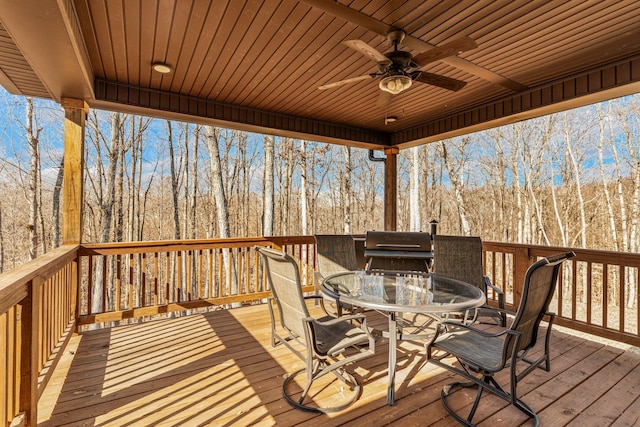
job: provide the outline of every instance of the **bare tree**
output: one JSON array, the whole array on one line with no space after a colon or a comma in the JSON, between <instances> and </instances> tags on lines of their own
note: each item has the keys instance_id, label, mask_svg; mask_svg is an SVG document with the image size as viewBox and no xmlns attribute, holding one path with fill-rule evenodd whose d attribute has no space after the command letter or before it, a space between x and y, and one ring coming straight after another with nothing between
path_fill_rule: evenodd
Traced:
<instances>
[{"instance_id":1,"label":"bare tree","mask_svg":"<svg viewBox=\"0 0 640 427\"><path fill-rule=\"evenodd\" d=\"M420 152L421 147L418 146L411 148L411 157L410 190L410 195L409 199L410 203L410 231L421 231L421 208L420 197L421 193L420 190L421 186L420 179L420 168L421 164L420 159Z\"/></svg>"},{"instance_id":2,"label":"bare tree","mask_svg":"<svg viewBox=\"0 0 640 427\"><path fill-rule=\"evenodd\" d=\"M461 235L471 235L471 229L467 218L466 207L464 196L464 170L467 159L466 156L466 150L470 141L468 137L463 137L457 142L450 140L444 141L439 143L440 153L447 169L449 178L452 184L454 190L458 215L460 230ZM451 149L455 150L453 157L450 152Z\"/></svg>"},{"instance_id":3,"label":"bare tree","mask_svg":"<svg viewBox=\"0 0 640 427\"><path fill-rule=\"evenodd\" d=\"M612 238L612 242L616 251L620 251L619 239L618 237L613 203L609 189L609 183L610 183L605 163L605 146L607 123L611 126L610 122L605 115L601 105L596 106L598 116L599 132L598 144L597 148L601 178L602 189L605 200L609 222L609 226ZM609 109L611 105L609 102Z\"/></svg>"},{"instance_id":4,"label":"bare tree","mask_svg":"<svg viewBox=\"0 0 640 427\"><path fill-rule=\"evenodd\" d=\"M61 233L60 210L60 201L62 190L64 171L64 158L62 158L59 166L52 198L52 243L54 248L59 247L61 243Z\"/></svg>"},{"instance_id":5,"label":"bare tree","mask_svg":"<svg viewBox=\"0 0 640 427\"><path fill-rule=\"evenodd\" d=\"M300 168L301 172L300 195L300 207L301 229L301 234L305 235L309 234L308 223L308 209L307 186L307 159L306 140L300 140Z\"/></svg>"},{"instance_id":6,"label":"bare tree","mask_svg":"<svg viewBox=\"0 0 640 427\"><path fill-rule=\"evenodd\" d=\"M212 185L212 194L216 207L218 231L221 238L226 238L230 237L229 215L223 180L219 146L220 140L220 129L212 126L204 126L207 143L207 148L209 153L211 181ZM235 270L235 264L232 257L234 255L227 249L223 249L223 256L227 277L231 284L231 290L232 294L237 294L238 290L237 276Z\"/></svg>"},{"instance_id":7,"label":"bare tree","mask_svg":"<svg viewBox=\"0 0 640 427\"><path fill-rule=\"evenodd\" d=\"M167 133L168 139L169 155L171 178L171 183L173 207L174 231L174 236L178 241L181 237L180 229L179 206L179 179L178 181L179 172L176 167L176 163L174 151L173 135L172 122L167 121Z\"/></svg>"},{"instance_id":8,"label":"bare tree","mask_svg":"<svg viewBox=\"0 0 640 427\"><path fill-rule=\"evenodd\" d=\"M568 114L565 112L563 115L563 130L564 142L567 154L570 160L574 178L575 192L578 200L580 225L579 232L581 248L587 248L587 227L584 198L582 193L581 170L573 146L573 138L570 131L570 126Z\"/></svg>"},{"instance_id":9,"label":"bare tree","mask_svg":"<svg viewBox=\"0 0 640 427\"><path fill-rule=\"evenodd\" d=\"M29 223L28 223L30 247L29 252L30 259L36 259L38 251L38 230L37 226L38 218L38 197L39 191L38 180L40 165L39 136L43 129L34 129L35 111L34 112L33 98L29 97L26 100L26 134L30 152L29 190L28 194L29 202Z\"/></svg>"},{"instance_id":10,"label":"bare tree","mask_svg":"<svg viewBox=\"0 0 640 427\"><path fill-rule=\"evenodd\" d=\"M351 148L348 146L344 146L343 151L345 159L345 167L344 172L342 175L342 191L344 211L344 234L351 234L351 203L352 197L351 180L351 176L353 168L351 156Z\"/></svg>"},{"instance_id":11,"label":"bare tree","mask_svg":"<svg viewBox=\"0 0 640 427\"><path fill-rule=\"evenodd\" d=\"M272 236L274 231L274 151L275 147L274 144L275 138L271 135L264 135L264 154L265 162L264 167L263 190L263 225L262 230L263 236Z\"/></svg>"},{"instance_id":12,"label":"bare tree","mask_svg":"<svg viewBox=\"0 0 640 427\"><path fill-rule=\"evenodd\" d=\"M105 194L101 204L102 220L102 231L101 242L109 242L111 237L113 222L113 217L115 201L117 164L120 157L120 152L122 143L121 128L121 115L118 113L111 113L110 118L110 146L107 157L107 173L105 179Z\"/></svg>"}]
</instances>

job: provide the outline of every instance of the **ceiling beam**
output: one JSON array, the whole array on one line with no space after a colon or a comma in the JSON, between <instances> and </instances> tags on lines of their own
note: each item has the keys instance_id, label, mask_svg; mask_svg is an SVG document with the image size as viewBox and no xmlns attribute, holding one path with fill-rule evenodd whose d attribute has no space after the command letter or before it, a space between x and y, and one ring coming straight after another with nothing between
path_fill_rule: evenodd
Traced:
<instances>
[{"instance_id":1,"label":"ceiling beam","mask_svg":"<svg viewBox=\"0 0 640 427\"><path fill-rule=\"evenodd\" d=\"M390 145L390 134L367 129L277 113L242 106L234 105L157 90L128 85L97 79L95 87L96 100L92 102L91 108L115 109L122 112L128 106L128 112L178 120L183 120L249 131L352 146L371 149L383 149Z\"/></svg>"}]
</instances>

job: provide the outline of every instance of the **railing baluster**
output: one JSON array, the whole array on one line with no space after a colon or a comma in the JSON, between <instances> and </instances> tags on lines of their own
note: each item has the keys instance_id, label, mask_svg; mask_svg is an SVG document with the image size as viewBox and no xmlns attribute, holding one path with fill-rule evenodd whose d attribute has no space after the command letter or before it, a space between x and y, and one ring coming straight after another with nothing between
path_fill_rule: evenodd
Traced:
<instances>
[{"instance_id":1,"label":"railing baluster","mask_svg":"<svg viewBox=\"0 0 640 427\"><path fill-rule=\"evenodd\" d=\"M617 304L619 312L619 331L625 331L625 308L626 294L625 294L627 274L627 270L625 266L621 265L620 277L619 286L619 293L618 304Z\"/></svg>"}]
</instances>

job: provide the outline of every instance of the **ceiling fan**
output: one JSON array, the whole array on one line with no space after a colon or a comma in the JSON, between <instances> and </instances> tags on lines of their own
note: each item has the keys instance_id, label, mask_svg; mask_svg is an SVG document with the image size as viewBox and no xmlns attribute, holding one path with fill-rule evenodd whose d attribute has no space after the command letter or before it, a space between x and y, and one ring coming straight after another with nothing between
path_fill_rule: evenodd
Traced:
<instances>
[{"instance_id":1,"label":"ceiling fan","mask_svg":"<svg viewBox=\"0 0 640 427\"><path fill-rule=\"evenodd\" d=\"M453 91L461 90L467 82L423 71L423 67L435 61L476 48L477 44L473 39L466 37L455 40L414 56L407 51L399 50L398 46L406 36L403 30L391 31L387 36L394 50L383 54L362 40L349 40L342 42L346 45L378 63L378 72L364 75L326 84L317 88L321 90L330 89L351 83L381 77L379 87L383 92L379 103L386 104L391 97L409 88L413 82L425 83Z\"/></svg>"}]
</instances>

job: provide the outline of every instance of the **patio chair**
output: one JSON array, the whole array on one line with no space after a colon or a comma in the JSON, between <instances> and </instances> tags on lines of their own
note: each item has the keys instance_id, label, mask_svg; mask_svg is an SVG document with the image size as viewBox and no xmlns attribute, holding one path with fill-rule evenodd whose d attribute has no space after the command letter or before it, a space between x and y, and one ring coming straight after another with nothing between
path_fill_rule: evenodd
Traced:
<instances>
[{"instance_id":1,"label":"patio chair","mask_svg":"<svg viewBox=\"0 0 640 427\"><path fill-rule=\"evenodd\" d=\"M356 270L358 269L354 239L349 235L315 235L317 256L317 272L324 278L330 275L343 272Z\"/></svg>"},{"instance_id":2,"label":"patio chair","mask_svg":"<svg viewBox=\"0 0 640 427\"><path fill-rule=\"evenodd\" d=\"M457 374L464 378L465 382L455 382L444 387L441 393L441 400L448 413L462 425L473 426L472 420L478 407L483 391L487 390L510 403L534 420L537 427L538 418L534 410L517 396L517 384L536 368L550 371L550 337L554 314L547 311L554 292L559 269L562 262L574 256L572 251L539 260L529 267L526 273L522 298L514 319L509 328L496 333L480 330L472 326L450 321L441 322L432 340L426 347L427 361ZM466 419L456 413L448 402L449 397L463 387L478 387L475 400ZM548 319L543 354L534 360L527 355L537 342L540 323L544 316ZM502 388L493 376L504 369L509 369L509 392ZM455 357L461 367L442 361L451 356Z\"/></svg>"},{"instance_id":3,"label":"patio chair","mask_svg":"<svg viewBox=\"0 0 640 427\"><path fill-rule=\"evenodd\" d=\"M365 250L365 237L353 237L355 248L356 260L357 268L363 271L366 267L366 258L364 254Z\"/></svg>"},{"instance_id":4,"label":"patio chair","mask_svg":"<svg viewBox=\"0 0 640 427\"><path fill-rule=\"evenodd\" d=\"M459 280L473 285L482 290L485 296L489 288L497 298L498 308L504 310L504 295L503 291L491 283L490 278L484 275L482 258L483 254L481 238L477 237L434 235L434 257L433 270L435 274ZM479 321L483 323L495 323L502 326L506 326L506 313L502 311L488 310L489 304L462 314L462 321L467 322Z\"/></svg>"},{"instance_id":5,"label":"patio chair","mask_svg":"<svg viewBox=\"0 0 640 427\"><path fill-rule=\"evenodd\" d=\"M365 256L367 260L366 269L371 270L379 269L386 270L420 271L428 273L433 255L430 233L416 232L378 231L367 231L365 239Z\"/></svg>"},{"instance_id":6,"label":"patio chair","mask_svg":"<svg viewBox=\"0 0 640 427\"><path fill-rule=\"evenodd\" d=\"M375 351L375 339L368 331L365 315L353 315L336 318L330 316L315 318L310 315L305 300L322 296L303 296L297 262L285 253L268 248L260 247L256 250L261 254L268 283L273 294L269 302L272 330L272 347L282 343L305 363L305 367L287 376L282 385L283 396L289 404L296 408L310 412L323 413L339 411L351 405L361 395L361 385L355 377L344 369L346 365L373 355ZM312 390L313 383L331 372L352 390L352 397L346 402L337 406L323 407L313 401L322 399L320 393L326 386L325 382ZM295 378L299 373L306 373L306 383L298 397L299 390L294 390ZM273 306L274 301L278 308L280 328L277 326ZM362 326L356 326L354 320ZM285 332L280 334L279 329Z\"/></svg>"},{"instance_id":7,"label":"patio chair","mask_svg":"<svg viewBox=\"0 0 640 427\"><path fill-rule=\"evenodd\" d=\"M317 270L315 273L316 282L318 287L322 284L325 278L338 273L357 270L358 268L356 257L356 251L354 239L349 235L315 235L317 258ZM343 310L353 313L355 311L353 305L331 300L328 305L335 308L335 315L338 317L342 315ZM340 289L334 289L338 294ZM326 295L325 299L330 299Z\"/></svg>"}]
</instances>

